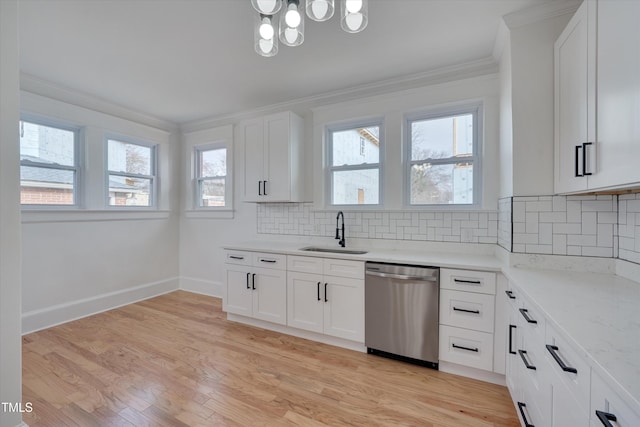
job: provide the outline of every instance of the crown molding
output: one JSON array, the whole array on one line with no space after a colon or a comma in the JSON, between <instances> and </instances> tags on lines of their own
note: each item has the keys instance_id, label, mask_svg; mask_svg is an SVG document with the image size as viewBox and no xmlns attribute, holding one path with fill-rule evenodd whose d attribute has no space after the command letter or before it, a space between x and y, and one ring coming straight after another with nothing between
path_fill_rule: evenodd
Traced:
<instances>
[{"instance_id":1,"label":"crown molding","mask_svg":"<svg viewBox=\"0 0 640 427\"><path fill-rule=\"evenodd\" d=\"M83 92L36 77L26 73L20 73L20 90L64 102L113 116L123 119L132 121L169 132L177 132L179 128L177 124L125 107L87 93Z\"/></svg>"},{"instance_id":2,"label":"crown molding","mask_svg":"<svg viewBox=\"0 0 640 427\"><path fill-rule=\"evenodd\" d=\"M254 109L207 118L184 123L180 127L183 133L192 132L237 122L241 120L284 110L308 110L357 98L362 98L421 87L457 81L469 78L498 73L498 64L491 56L480 60L429 70L424 72L397 77L376 82L310 96L265 106Z\"/></svg>"},{"instance_id":3,"label":"crown molding","mask_svg":"<svg viewBox=\"0 0 640 427\"><path fill-rule=\"evenodd\" d=\"M552 0L521 10L506 15L502 18L509 29L514 29L540 21L568 14L573 14L577 9L583 0Z\"/></svg>"}]
</instances>

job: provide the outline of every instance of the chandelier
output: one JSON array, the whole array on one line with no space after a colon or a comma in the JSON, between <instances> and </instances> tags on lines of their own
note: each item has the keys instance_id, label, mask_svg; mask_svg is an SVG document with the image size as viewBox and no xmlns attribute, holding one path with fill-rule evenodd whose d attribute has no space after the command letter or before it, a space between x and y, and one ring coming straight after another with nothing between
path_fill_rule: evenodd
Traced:
<instances>
[{"instance_id":1,"label":"chandelier","mask_svg":"<svg viewBox=\"0 0 640 427\"><path fill-rule=\"evenodd\" d=\"M279 42L287 46L300 46L304 40L305 11L309 19L319 22L327 21L333 16L335 7L335 0L250 0L257 13L254 28L254 46L257 53L262 56L269 57L277 55ZM347 33L357 33L365 29L368 22L368 0L340 0L340 8L341 26Z\"/></svg>"}]
</instances>

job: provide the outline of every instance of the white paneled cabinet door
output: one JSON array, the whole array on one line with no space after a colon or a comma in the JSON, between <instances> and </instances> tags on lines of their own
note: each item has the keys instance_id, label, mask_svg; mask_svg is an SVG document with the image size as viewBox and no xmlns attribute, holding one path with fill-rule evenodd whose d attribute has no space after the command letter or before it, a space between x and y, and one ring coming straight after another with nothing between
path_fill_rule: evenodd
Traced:
<instances>
[{"instance_id":1,"label":"white paneled cabinet door","mask_svg":"<svg viewBox=\"0 0 640 427\"><path fill-rule=\"evenodd\" d=\"M554 378L554 380L551 385L552 391L551 420L550 427L556 427L579 426L589 426L589 415L587 410L580 406L574 396L569 390L564 383Z\"/></svg>"},{"instance_id":2,"label":"white paneled cabinet door","mask_svg":"<svg viewBox=\"0 0 640 427\"><path fill-rule=\"evenodd\" d=\"M286 270L279 270L263 268L254 268L255 278L252 286L254 294L253 299L253 317L259 319L279 324L286 325L286 302L287 298L286 291Z\"/></svg>"},{"instance_id":3,"label":"white paneled cabinet door","mask_svg":"<svg viewBox=\"0 0 640 427\"><path fill-rule=\"evenodd\" d=\"M264 173L264 130L262 118L244 122L241 127L241 136L244 141L245 159L244 170L245 174L244 191L245 201L251 201L253 202L260 201L262 192L262 184Z\"/></svg>"},{"instance_id":4,"label":"white paneled cabinet door","mask_svg":"<svg viewBox=\"0 0 640 427\"><path fill-rule=\"evenodd\" d=\"M265 134L264 168L265 172L264 180L265 180L263 191L265 200L274 201L290 200L291 173L291 169L284 165L289 165L291 161L290 151L290 120L289 113L278 113L280 114L271 115L264 118Z\"/></svg>"},{"instance_id":5,"label":"white paneled cabinet door","mask_svg":"<svg viewBox=\"0 0 640 427\"><path fill-rule=\"evenodd\" d=\"M323 332L324 300L323 301L324 283L321 276L307 273L295 272L289 272L287 278L287 291L288 299L287 303L288 317L288 325L294 327L305 330L321 333Z\"/></svg>"},{"instance_id":6,"label":"white paneled cabinet door","mask_svg":"<svg viewBox=\"0 0 640 427\"><path fill-rule=\"evenodd\" d=\"M325 301L324 308L324 330L325 334L358 342L364 342L364 280L357 279L325 276L323 295Z\"/></svg>"},{"instance_id":7,"label":"white paneled cabinet door","mask_svg":"<svg viewBox=\"0 0 640 427\"><path fill-rule=\"evenodd\" d=\"M251 283L252 278L249 268L238 266L227 265L226 271L227 297L225 302L227 312L251 317L253 309L253 293Z\"/></svg>"},{"instance_id":8,"label":"white paneled cabinet door","mask_svg":"<svg viewBox=\"0 0 640 427\"><path fill-rule=\"evenodd\" d=\"M589 45L589 23L588 8L591 2L585 1L576 12L556 42L554 49L555 63L555 167L554 188L556 193L570 193L587 189L588 183L586 173L590 173L589 157L585 152L592 154L594 146L587 144L595 139L595 111L594 88L590 83L595 77L595 47Z\"/></svg>"},{"instance_id":9,"label":"white paneled cabinet door","mask_svg":"<svg viewBox=\"0 0 640 427\"><path fill-rule=\"evenodd\" d=\"M640 1L599 1L597 12L597 105L598 173L589 178L590 188L602 188L640 183L640 169L637 164L640 157L640 24Z\"/></svg>"}]
</instances>

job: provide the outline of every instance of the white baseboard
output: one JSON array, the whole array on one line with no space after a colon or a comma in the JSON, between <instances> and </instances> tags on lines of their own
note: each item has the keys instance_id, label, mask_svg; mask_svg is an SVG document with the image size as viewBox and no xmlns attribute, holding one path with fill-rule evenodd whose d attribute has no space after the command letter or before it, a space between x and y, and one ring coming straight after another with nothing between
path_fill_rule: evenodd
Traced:
<instances>
[{"instance_id":1,"label":"white baseboard","mask_svg":"<svg viewBox=\"0 0 640 427\"><path fill-rule=\"evenodd\" d=\"M180 277L180 289L186 291L215 297L220 298L224 298L224 287L222 282L212 281L188 277Z\"/></svg>"},{"instance_id":2,"label":"white baseboard","mask_svg":"<svg viewBox=\"0 0 640 427\"><path fill-rule=\"evenodd\" d=\"M28 312L22 314L22 331L23 335L102 312L177 290L179 289L179 279L176 277L160 281L141 285L88 298Z\"/></svg>"},{"instance_id":3,"label":"white baseboard","mask_svg":"<svg viewBox=\"0 0 640 427\"><path fill-rule=\"evenodd\" d=\"M458 375L483 381L503 386L506 386L506 379L505 375L499 374L492 372L448 362L440 361L439 364L439 370L448 373Z\"/></svg>"}]
</instances>

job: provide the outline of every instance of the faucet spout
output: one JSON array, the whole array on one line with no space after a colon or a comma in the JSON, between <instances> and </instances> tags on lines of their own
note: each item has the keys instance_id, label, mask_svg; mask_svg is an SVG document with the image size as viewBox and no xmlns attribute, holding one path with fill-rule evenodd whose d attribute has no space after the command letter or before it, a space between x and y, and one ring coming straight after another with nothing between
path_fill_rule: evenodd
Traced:
<instances>
[{"instance_id":1,"label":"faucet spout","mask_svg":"<svg viewBox=\"0 0 640 427\"><path fill-rule=\"evenodd\" d=\"M344 215L342 211L339 211L336 218L336 235L335 239L339 240L338 244L342 247L346 246L345 236L345 232ZM341 225L340 227L340 220L342 220Z\"/></svg>"}]
</instances>

